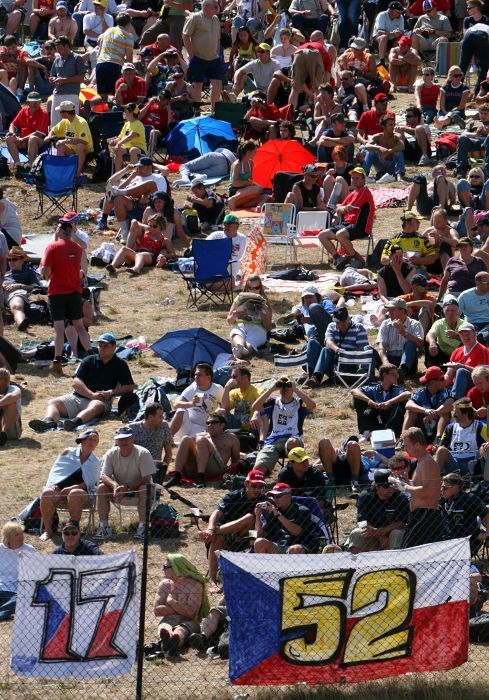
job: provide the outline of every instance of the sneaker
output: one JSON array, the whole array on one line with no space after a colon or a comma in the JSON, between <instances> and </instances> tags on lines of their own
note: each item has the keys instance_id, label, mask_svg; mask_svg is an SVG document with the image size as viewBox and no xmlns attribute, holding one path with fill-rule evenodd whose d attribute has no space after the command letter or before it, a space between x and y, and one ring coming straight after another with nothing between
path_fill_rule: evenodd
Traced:
<instances>
[{"instance_id":1,"label":"sneaker","mask_svg":"<svg viewBox=\"0 0 489 700\"><path fill-rule=\"evenodd\" d=\"M251 353L246 347L241 344L237 344L233 349L232 354L233 352L233 356L237 359L246 359L250 357Z\"/></svg>"},{"instance_id":2,"label":"sneaker","mask_svg":"<svg viewBox=\"0 0 489 700\"><path fill-rule=\"evenodd\" d=\"M37 433L43 433L56 428L57 426L57 422L53 420L48 420L44 419L42 420L38 419L34 419L28 422L29 427Z\"/></svg>"},{"instance_id":3,"label":"sneaker","mask_svg":"<svg viewBox=\"0 0 489 700\"><path fill-rule=\"evenodd\" d=\"M199 472L196 476L195 482L196 484L196 488L201 489L205 488L205 479L204 474L200 473Z\"/></svg>"},{"instance_id":4,"label":"sneaker","mask_svg":"<svg viewBox=\"0 0 489 700\"><path fill-rule=\"evenodd\" d=\"M186 178L182 178L175 180L173 183L173 187L183 187L190 186L191 182L190 179Z\"/></svg>"},{"instance_id":5,"label":"sneaker","mask_svg":"<svg viewBox=\"0 0 489 700\"><path fill-rule=\"evenodd\" d=\"M61 375L63 372L63 367L62 363L60 359L54 359L51 366L50 370L56 374Z\"/></svg>"},{"instance_id":6,"label":"sneaker","mask_svg":"<svg viewBox=\"0 0 489 700\"><path fill-rule=\"evenodd\" d=\"M181 482L181 473L175 471L170 474L168 479L167 480L164 484L165 489L166 488L170 488L177 485Z\"/></svg>"},{"instance_id":7,"label":"sneaker","mask_svg":"<svg viewBox=\"0 0 489 700\"><path fill-rule=\"evenodd\" d=\"M305 383L305 386L310 389L318 389L321 383L321 378L317 375L313 374Z\"/></svg>"},{"instance_id":8,"label":"sneaker","mask_svg":"<svg viewBox=\"0 0 489 700\"><path fill-rule=\"evenodd\" d=\"M348 265L350 260L350 256L348 255L335 255L337 256L333 256L333 264L335 268L339 271L341 271Z\"/></svg>"},{"instance_id":9,"label":"sneaker","mask_svg":"<svg viewBox=\"0 0 489 700\"><path fill-rule=\"evenodd\" d=\"M2 446L6 444L8 437L6 432L2 430L1 432L0 430L0 446Z\"/></svg>"},{"instance_id":10,"label":"sneaker","mask_svg":"<svg viewBox=\"0 0 489 700\"><path fill-rule=\"evenodd\" d=\"M189 639L189 644L190 648L203 652L207 650L209 643L208 638L202 633L193 633Z\"/></svg>"},{"instance_id":11,"label":"sneaker","mask_svg":"<svg viewBox=\"0 0 489 700\"><path fill-rule=\"evenodd\" d=\"M107 229L108 223L107 219L101 216L97 222L96 227L97 232L98 231L104 231Z\"/></svg>"},{"instance_id":12,"label":"sneaker","mask_svg":"<svg viewBox=\"0 0 489 700\"><path fill-rule=\"evenodd\" d=\"M377 181L376 181L374 177L368 176L367 178L366 176L365 182L368 184L376 184Z\"/></svg>"},{"instance_id":13,"label":"sneaker","mask_svg":"<svg viewBox=\"0 0 489 700\"><path fill-rule=\"evenodd\" d=\"M116 269L112 264L108 264L105 269L109 274L111 277L115 277L117 274Z\"/></svg>"},{"instance_id":14,"label":"sneaker","mask_svg":"<svg viewBox=\"0 0 489 700\"><path fill-rule=\"evenodd\" d=\"M387 184L392 183L396 181L396 177L388 173L386 173L380 177L377 181L378 184Z\"/></svg>"},{"instance_id":15,"label":"sneaker","mask_svg":"<svg viewBox=\"0 0 489 700\"><path fill-rule=\"evenodd\" d=\"M109 539L112 535L112 531L110 527L108 526L104 526L100 525L97 530L93 537L94 539L101 540L105 540Z\"/></svg>"},{"instance_id":16,"label":"sneaker","mask_svg":"<svg viewBox=\"0 0 489 700\"><path fill-rule=\"evenodd\" d=\"M63 430L68 431L75 431L77 427L81 425L82 423L81 419L77 418L72 419L68 418L62 421L58 422L61 424L60 426Z\"/></svg>"},{"instance_id":17,"label":"sneaker","mask_svg":"<svg viewBox=\"0 0 489 700\"><path fill-rule=\"evenodd\" d=\"M427 155L422 155L418 163L419 166L430 166L431 164L431 158Z\"/></svg>"},{"instance_id":18,"label":"sneaker","mask_svg":"<svg viewBox=\"0 0 489 700\"><path fill-rule=\"evenodd\" d=\"M361 488L358 482L359 481L353 480L351 482L351 490L352 494L359 494L361 490Z\"/></svg>"},{"instance_id":19,"label":"sneaker","mask_svg":"<svg viewBox=\"0 0 489 700\"><path fill-rule=\"evenodd\" d=\"M139 523L135 533L134 535L134 539L143 540L144 540L145 534L145 523Z\"/></svg>"}]
</instances>

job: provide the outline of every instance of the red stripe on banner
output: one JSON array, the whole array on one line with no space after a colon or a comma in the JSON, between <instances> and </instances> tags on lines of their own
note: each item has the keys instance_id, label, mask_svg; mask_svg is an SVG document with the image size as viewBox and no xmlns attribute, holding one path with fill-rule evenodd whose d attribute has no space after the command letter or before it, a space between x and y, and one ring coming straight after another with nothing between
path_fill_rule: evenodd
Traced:
<instances>
[{"instance_id":1,"label":"red stripe on banner","mask_svg":"<svg viewBox=\"0 0 489 700\"><path fill-rule=\"evenodd\" d=\"M87 653L88 659L121 656L121 651L109 645L121 615L121 610L115 610L104 615L98 626L96 635Z\"/></svg>"},{"instance_id":2,"label":"red stripe on banner","mask_svg":"<svg viewBox=\"0 0 489 700\"><path fill-rule=\"evenodd\" d=\"M60 624L56 632L50 641L45 645L41 660L43 661L50 660L58 660L62 661L71 660L78 660L77 656L67 651L68 639L70 628L70 624L71 615L67 614Z\"/></svg>"},{"instance_id":3,"label":"red stripe on banner","mask_svg":"<svg viewBox=\"0 0 489 700\"><path fill-rule=\"evenodd\" d=\"M457 601L413 610L411 625L414 629L411 655L400 659L366 662L350 666L341 666L339 662L321 665L297 665L291 664L275 654L234 681L232 685L272 685L293 684L301 681L310 684L323 683L356 682L400 675L410 672L442 671L461 665L468 659L468 601ZM347 634L357 620L351 617L347 622Z\"/></svg>"}]
</instances>

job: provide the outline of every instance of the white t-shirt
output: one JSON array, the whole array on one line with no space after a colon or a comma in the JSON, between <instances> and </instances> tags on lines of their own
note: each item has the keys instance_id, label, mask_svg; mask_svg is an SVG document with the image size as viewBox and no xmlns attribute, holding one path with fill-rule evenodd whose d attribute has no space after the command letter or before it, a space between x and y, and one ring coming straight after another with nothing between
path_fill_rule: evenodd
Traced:
<instances>
[{"instance_id":1,"label":"white t-shirt","mask_svg":"<svg viewBox=\"0 0 489 700\"><path fill-rule=\"evenodd\" d=\"M108 450L103 458L102 474L114 479L119 484L124 485L137 482L148 476L150 476L156 472L153 458L148 450L135 444L133 450L128 457L123 457L120 452L120 449L116 446Z\"/></svg>"},{"instance_id":2,"label":"white t-shirt","mask_svg":"<svg viewBox=\"0 0 489 700\"><path fill-rule=\"evenodd\" d=\"M201 398L199 405L185 409L188 413L189 418L192 423L202 426L202 430L205 430L206 419L210 413L218 409L221 402L224 390L222 386L214 383L211 383L208 389L204 390L198 387L195 381L181 393L181 400L191 402L196 394Z\"/></svg>"},{"instance_id":3,"label":"white t-shirt","mask_svg":"<svg viewBox=\"0 0 489 700\"><path fill-rule=\"evenodd\" d=\"M247 238L245 235L238 232L236 236L232 238L232 242L231 273L232 277L236 277L240 268L240 264L246 248L247 242ZM226 238L226 235L223 230L219 231L215 231L207 236L207 240L214 240Z\"/></svg>"},{"instance_id":4,"label":"white t-shirt","mask_svg":"<svg viewBox=\"0 0 489 700\"><path fill-rule=\"evenodd\" d=\"M98 15L94 12L90 12L89 14L84 16L83 21L83 30L85 34L88 31L94 31L98 36L103 33L104 30L102 24L103 19L104 19L109 28L114 26L114 20L112 16L106 12L103 17Z\"/></svg>"},{"instance_id":5,"label":"white t-shirt","mask_svg":"<svg viewBox=\"0 0 489 700\"><path fill-rule=\"evenodd\" d=\"M153 173L148 176L137 176L130 182L128 186L129 188L134 187L152 181L156 183L157 187L157 192L167 192L167 182L164 176Z\"/></svg>"},{"instance_id":6,"label":"white t-shirt","mask_svg":"<svg viewBox=\"0 0 489 700\"><path fill-rule=\"evenodd\" d=\"M81 0L80 5L78 11L81 12L94 12L93 0ZM115 0L107 0L106 12L112 15L116 15L118 12L118 6Z\"/></svg>"},{"instance_id":7,"label":"white t-shirt","mask_svg":"<svg viewBox=\"0 0 489 700\"><path fill-rule=\"evenodd\" d=\"M0 212L0 229L5 229L14 240L17 245L21 246L22 236L22 227L17 212L17 208L14 203L7 199L1 199L0 203L3 207L3 212Z\"/></svg>"},{"instance_id":8,"label":"white t-shirt","mask_svg":"<svg viewBox=\"0 0 489 700\"><path fill-rule=\"evenodd\" d=\"M18 568L19 561L17 556L22 552L32 552L36 551L32 545L24 543L21 547L14 549L10 549L0 542L0 590L14 592L17 590Z\"/></svg>"}]
</instances>

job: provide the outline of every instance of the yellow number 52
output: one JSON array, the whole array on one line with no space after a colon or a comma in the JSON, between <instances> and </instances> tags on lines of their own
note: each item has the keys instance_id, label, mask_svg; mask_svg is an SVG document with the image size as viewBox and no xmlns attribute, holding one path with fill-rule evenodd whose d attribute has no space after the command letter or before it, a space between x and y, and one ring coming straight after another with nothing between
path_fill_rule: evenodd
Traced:
<instances>
[{"instance_id":1,"label":"yellow number 52","mask_svg":"<svg viewBox=\"0 0 489 700\"><path fill-rule=\"evenodd\" d=\"M374 612L368 612L355 621L347 634L347 607L345 601L355 570L350 569L281 580L282 604L281 628L282 634L281 655L290 663L312 665L328 663L338 660L342 654L342 666L404 657L411 654L413 628L409 626L412 615L416 583L415 573L407 569L390 569L368 572L357 579L352 591L350 616L354 617L370 606L375 606Z\"/></svg>"}]
</instances>

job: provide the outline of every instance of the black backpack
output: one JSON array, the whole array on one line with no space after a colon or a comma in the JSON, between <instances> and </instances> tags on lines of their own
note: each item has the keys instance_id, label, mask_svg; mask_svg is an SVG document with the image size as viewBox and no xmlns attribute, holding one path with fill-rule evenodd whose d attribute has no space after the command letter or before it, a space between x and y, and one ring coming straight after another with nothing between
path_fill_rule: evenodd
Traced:
<instances>
[{"instance_id":1,"label":"black backpack","mask_svg":"<svg viewBox=\"0 0 489 700\"><path fill-rule=\"evenodd\" d=\"M370 268L377 268L381 266L381 258L383 250L385 246L389 239L380 239L376 244L371 254L366 256L366 265Z\"/></svg>"},{"instance_id":2,"label":"black backpack","mask_svg":"<svg viewBox=\"0 0 489 700\"><path fill-rule=\"evenodd\" d=\"M36 185L45 185L45 173L43 167L42 155L37 156L32 165L29 176L29 181Z\"/></svg>"},{"instance_id":3,"label":"black backpack","mask_svg":"<svg viewBox=\"0 0 489 700\"><path fill-rule=\"evenodd\" d=\"M30 301L26 307L26 314L30 323L42 325L51 324L51 319L47 302L43 299L37 299L39 300Z\"/></svg>"},{"instance_id":4,"label":"black backpack","mask_svg":"<svg viewBox=\"0 0 489 700\"><path fill-rule=\"evenodd\" d=\"M95 156L95 165L92 176L92 183L106 182L111 177L112 171L112 163L109 150L105 147Z\"/></svg>"},{"instance_id":5,"label":"black backpack","mask_svg":"<svg viewBox=\"0 0 489 700\"><path fill-rule=\"evenodd\" d=\"M3 156L0 156L0 179L10 178L10 172L8 164L7 158Z\"/></svg>"}]
</instances>

